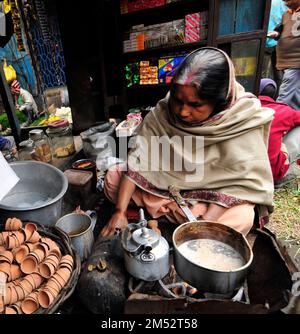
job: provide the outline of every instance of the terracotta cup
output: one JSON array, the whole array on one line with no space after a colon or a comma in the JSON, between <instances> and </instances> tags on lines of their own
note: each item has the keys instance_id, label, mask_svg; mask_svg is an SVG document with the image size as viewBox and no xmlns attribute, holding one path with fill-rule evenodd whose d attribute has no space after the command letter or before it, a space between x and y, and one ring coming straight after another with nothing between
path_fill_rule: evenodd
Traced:
<instances>
[{"instance_id":1,"label":"terracotta cup","mask_svg":"<svg viewBox=\"0 0 300 334\"><path fill-rule=\"evenodd\" d=\"M24 279L19 283L19 286L21 286L25 292L26 295L31 294L33 290L33 286L30 284L28 280Z\"/></svg>"},{"instance_id":2,"label":"terracotta cup","mask_svg":"<svg viewBox=\"0 0 300 334\"><path fill-rule=\"evenodd\" d=\"M27 246L25 245L23 245L17 249L14 254L14 258L16 262L20 264L23 260L29 253L29 250Z\"/></svg>"},{"instance_id":3,"label":"terracotta cup","mask_svg":"<svg viewBox=\"0 0 300 334\"><path fill-rule=\"evenodd\" d=\"M17 293L18 297L17 301L21 301L24 300L25 296L25 292L21 286L16 286L15 289ZM14 303L13 301L12 303Z\"/></svg>"},{"instance_id":4,"label":"terracotta cup","mask_svg":"<svg viewBox=\"0 0 300 334\"><path fill-rule=\"evenodd\" d=\"M45 308L45 309L49 308L52 303L53 303L54 299L53 295L49 292L49 291L41 290L38 295L38 301L41 307Z\"/></svg>"},{"instance_id":5,"label":"terracotta cup","mask_svg":"<svg viewBox=\"0 0 300 334\"><path fill-rule=\"evenodd\" d=\"M55 271L55 267L50 263L45 262L41 264L40 264L39 268L39 272L42 277L48 279L52 276L54 275Z\"/></svg>"},{"instance_id":6,"label":"terracotta cup","mask_svg":"<svg viewBox=\"0 0 300 334\"><path fill-rule=\"evenodd\" d=\"M24 228L26 230L32 233L31 234L31 235L38 229L36 224L32 223L27 223Z\"/></svg>"},{"instance_id":7,"label":"terracotta cup","mask_svg":"<svg viewBox=\"0 0 300 334\"><path fill-rule=\"evenodd\" d=\"M61 290L62 289L60 284L56 279L52 278L48 281L47 286L49 286L54 289L58 294Z\"/></svg>"},{"instance_id":8,"label":"terracotta cup","mask_svg":"<svg viewBox=\"0 0 300 334\"><path fill-rule=\"evenodd\" d=\"M35 243L39 242L40 238L40 234L38 232L34 231L29 240L28 240L29 242L34 244Z\"/></svg>"},{"instance_id":9,"label":"terracotta cup","mask_svg":"<svg viewBox=\"0 0 300 334\"><path fill-rule=\"evenodd\" d=\"M14 256L13 258L13 256L12 252L8 251L3 252L0 256L0 262L7 262L11 264L12 264Z\"/></svg>"},{"instance_id":10,"label":"terracotta cup","mask_svg":"<svg viewBox=\"0 0 300 334\"><path fill-rule=\"evenodd\" d=\"M36 289L36 284L34 279L33 274L31 274L26 276L25 276L24 280L25 280L30 284L31 288L32 291Z\"/></svg>"},{"instance_id":11,"label":"terracotta cup","mask_svg":"<svg viewBox=\"0 0 300 334\"><path fill-rule=\"evenodd\" d=\"M64 281L59 275L55 274L54 274L51 279L55 280L61 289L67 284L64 282Z\"/></svg>"},{"instance_id":12,"label":"terracotta cup","mask_svg":"<svg viewBox=\"0 0 300 334\"><path fill-rule=\"evenodd\" d=\"M22 273L19 266L13 264L10 269L11 273L11 280L14 281L17 279L19 279L22 275Z\"/></svg>"},{"instance_id":13,"label":"terracotta cup","mask_svg":"<svg viewBox=\"0 0 300 334\"><path fill-rule=\"evenodd\" d=\"M15 232L13 234L21 246L25 241L25 236L23 232L21 231L23 230Z\"/></svg>"},{"instance_id":14,"label":"terracotta cup","mask_svg":"<svg viewBox=\"0 0 300 334\"><path fill-rule=\"evenodd\" d=\"M21 229L23 224L22 225L22 221L20 220L21 219L13 218L11 222L11 227L13 231L17 231Z\"/></svg>"},{"instance_id":15,"label":"terracotta cup","mask_svg":"<svg viewBox=\"0 0 300 334\"><path fill-rule=\"evenodd\" d=\"M49 253L49 249L47 245L43 243L39 242L41 243L36 244L34 248L35 251L37 249L43 251L44 253L44 257L48 257L47 256Z\"/></svg>"},{"instance_id":16,"label":"terracotta cup","mask_svg":"<svg viewBox=\"0 0 300 334\"><path fill-rule=\"evenodd\" d=\"M44 281L43 277L39 274L35 273L31 275L35 283L35 289L39 288L43 282Z\"/></svg>"},{"instance_id":17,"label":"terracotta cup","mask_svg":"<svg viewBox=\"0 0 300 334\"><path fill-rule=\"evenodd\" d=\"M38 292L34 292L27 297L25 299L22 303L21 306L21 308L24 314L31 314L38 310L40 306L38 300Z\"/></svg>"},{"instance_id":18,"label":"terracotta cup","mask_svg":"<svg viewBox=\"0 0 300 334\"><path fill-rule=\"evenodd\" d=\"M21 269L24 274L31 274L37 271L38 269L38 263L37 258L30 254L26 256L21 263Z\"/></svg>"},{"instance_id":19,"label":"terracotta cup","mask_svg":"<svg viewBox=\"0 0 300 334\"><path fill-rule=\"evenodd\" d=\"M14 308L10 307L6 307L5 310L5 314L8 315L12 315L17 314L16 310Z\"/></svg>"}]
</instances>

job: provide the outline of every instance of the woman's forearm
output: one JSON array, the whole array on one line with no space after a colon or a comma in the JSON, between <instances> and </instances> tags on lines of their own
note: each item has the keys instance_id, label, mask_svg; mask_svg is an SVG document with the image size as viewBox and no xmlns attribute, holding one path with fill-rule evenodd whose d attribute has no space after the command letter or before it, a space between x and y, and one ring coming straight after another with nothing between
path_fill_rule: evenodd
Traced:
<instances>
[{"instance_id":1,"label":"woman's forearm","mask_svg":"<svg viewBox=\"0 0 300 334\"><path fill-rule=\"evenodd\" d=\"M116 211L118 211L124 213L126 212L130 201L134 192L136 188L136 185L129 179L123 175L122 179L121 180L119 189L118 198L116 205Z\"/></svg>"}]
</instances>

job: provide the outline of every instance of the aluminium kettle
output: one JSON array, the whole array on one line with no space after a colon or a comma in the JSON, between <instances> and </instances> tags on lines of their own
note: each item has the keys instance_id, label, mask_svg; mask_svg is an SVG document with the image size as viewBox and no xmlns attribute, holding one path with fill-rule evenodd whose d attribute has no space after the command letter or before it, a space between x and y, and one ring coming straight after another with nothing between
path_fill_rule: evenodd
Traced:
<instances>
[{"instance_id":1,"label":"aluminium kettle","mask_svg":"<svg viewBox=\"0 0 300 334\"><path fill-rule=\"evenodd\" d=\"M140 208L139 215L139 223L135 224L129 224L122 233L121 237L121 241L124 252L125 266L129 274L138 279L150 282L160 280L168 274L170 266L169 263L169 245L167 241L153 230L147 228L147 222L144 216L144 211Z\"/></svg>"}]
</instances>

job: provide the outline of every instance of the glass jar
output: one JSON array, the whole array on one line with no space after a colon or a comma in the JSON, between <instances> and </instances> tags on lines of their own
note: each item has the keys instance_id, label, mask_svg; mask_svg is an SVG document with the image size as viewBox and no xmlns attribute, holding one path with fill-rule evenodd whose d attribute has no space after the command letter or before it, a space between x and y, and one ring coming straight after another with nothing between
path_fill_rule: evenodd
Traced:
<instances>
[{"instance_id":1,"label":"glass jar","mask_svg":"<svg viewBox=\"0 0 300 334\"><path fill-rule=\"evenodd\" d=\"M34 160L35 158L35 151L34 142L30 139L25 141L24 141L19 144L18 156L20 161L30 160Z\"/></svg>"},{"instance_id":2,"label":"glass jar","mask_svg":"<svg viewBox=\"0 0 300 334\"><path fill-rule=\"evenodd\" d=\"M49 126L46 132L51 140L53 152L53 155L57 158L64 158L73 155L75 152L75 148L74 139L72 133L72 128L67 120L61 120L57 121L49 122L48 126Z\"/></svg>"},{"instance_id":3,"label":"glass jar","mask_svg":"<svg viewBox=\"0 0 300 334\"><path fill-rule=\"evenodd\" d=\"M43 130L36 129L30 131L29 134L30 139L34 142L34 146L35 150L34 158L35 160L44 162L48 163L52 161L51 145L48 137L45 135Z\"/></svg>"}]
</instances>

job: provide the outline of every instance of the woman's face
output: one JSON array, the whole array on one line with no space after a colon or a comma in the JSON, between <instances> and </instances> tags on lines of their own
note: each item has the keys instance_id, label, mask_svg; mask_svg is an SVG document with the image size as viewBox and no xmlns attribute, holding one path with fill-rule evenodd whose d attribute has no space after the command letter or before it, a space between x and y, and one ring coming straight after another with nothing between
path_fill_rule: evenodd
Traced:
<instances>
[{"instance_id":1,"label":"woman's face","mask_svg":"<svg viewBox=\"0 0 300 334\"><path fill-rule=\"evenodd\" d=\"M203 100L198 97L196 88L186 85L181 85L177 84L176 86L174 95L171 98L171 110L182 120L187 123L202 122L208 119L214 110L214 105Z\"/></svg>"},{"instance_id":2,"label":"woman's face","mask_svg":"<svg viewBox=\"0 0 300 334\"><path fill-rule=\"evenodd\" d=\"M283 0L284 3L291 9L296 10L300 5L300 1L298 0Z\"/></svg>"}]
</instances>

